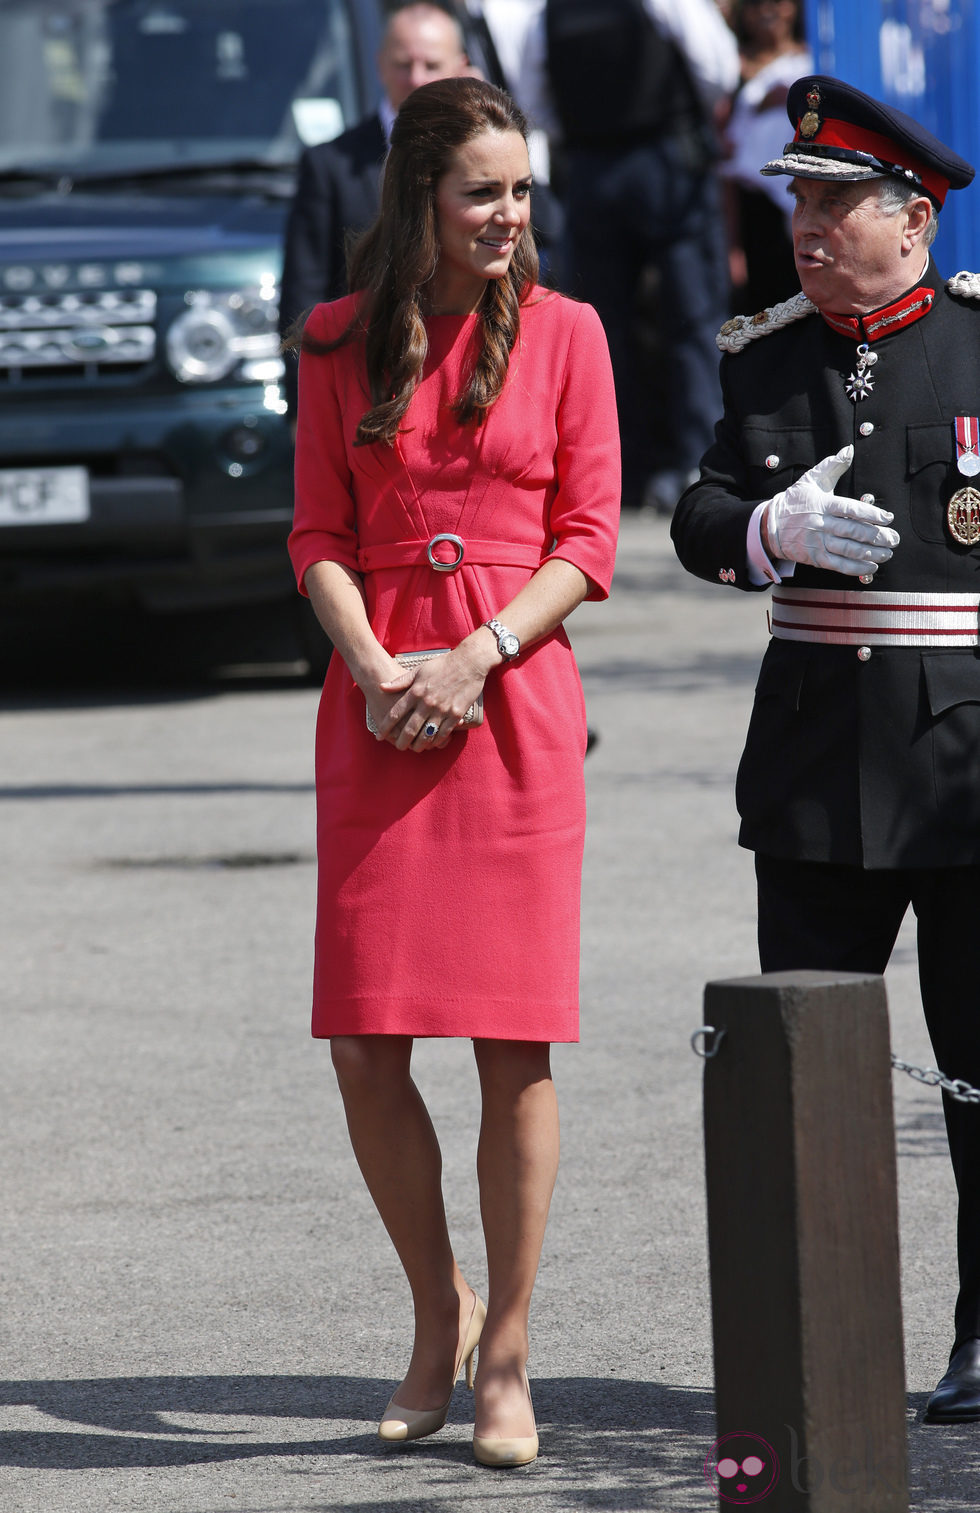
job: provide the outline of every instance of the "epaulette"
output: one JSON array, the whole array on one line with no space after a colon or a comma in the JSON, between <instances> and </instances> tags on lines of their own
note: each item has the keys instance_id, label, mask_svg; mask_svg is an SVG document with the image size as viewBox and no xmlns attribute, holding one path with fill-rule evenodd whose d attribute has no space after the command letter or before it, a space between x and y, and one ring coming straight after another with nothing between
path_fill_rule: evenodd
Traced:
<instances>
[{"instance_id":1,"label":"epaulette","mask_svg":"<svg viewBox=\"0 0 980 1513\"><path fill-rule=\"evenodd\" d=\"M945 287L948 293L965 298L974 299L980 299L980 274L968 271L960 271L946 281Z\"/></svg>"},{"instance_id":2,"label":"epaulette","mask_svg":"<svg viewBox=\"0 0 980 1513\"><path fill-rule=\"evenodd\" d=\"M737 353L756 339L770 334L804 317L816 312L817 307L802 292L790 299L759 312L753 316L738 315L732 318L723 325L716 337L716 344L722 352Z\"/></svg>"}]
</instances>

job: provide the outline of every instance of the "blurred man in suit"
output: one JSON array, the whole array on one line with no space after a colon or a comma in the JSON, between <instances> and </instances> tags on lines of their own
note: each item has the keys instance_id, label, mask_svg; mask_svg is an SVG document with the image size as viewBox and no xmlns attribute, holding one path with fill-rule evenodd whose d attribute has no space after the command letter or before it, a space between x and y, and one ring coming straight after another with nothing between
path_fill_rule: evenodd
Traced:
<instances>
[{"instance_id":1,"label":"blurred man in suit","mask_svg":"<svg viewBox=\"0 0 980 1513\"><path fill-rule=\"evenodd\" d=\"M366 228L377 214L382 168L392 122L408 95L420 85L471 71L460 23L442 4L409 2L391 9L377 60L382 97L378 110L333 140L305 149L300 158L296 194L287 220L280 304L280 329L284 334L298 317L318 302L335 299L346 293L346 246L348 234ZM293 362L287 368L287 396L292 414L295 410L296 367Z\"/></svg>"}]
</instances>

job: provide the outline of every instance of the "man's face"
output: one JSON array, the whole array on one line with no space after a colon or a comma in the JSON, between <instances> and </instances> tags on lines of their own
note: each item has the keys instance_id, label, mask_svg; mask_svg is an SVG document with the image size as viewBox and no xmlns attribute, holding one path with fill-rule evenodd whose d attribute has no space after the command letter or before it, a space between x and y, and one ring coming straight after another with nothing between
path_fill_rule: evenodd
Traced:
<instances>
[{"instance_id":1,"label":"man's face","mask_svg":"<svg viewBox=\"0 0 980 1513\"><path fill-rule=\"evenodd\" d=\"M874 310L897 299L920 275L928 258L922 242L909 246L906 234L909 222L909 207L888 215L878 203L878 180L862 183L841 183L795 178L789 187L795 203L792 219L794 254L803 292L821 309L846 314L858 314Z\"/></svg>"},{"instance_id":2,"label":"man's face","mask_svg":"<svg viewBox=\"0 0 980 1513\"><path fill-rule=\"evenodd\" d=\"M421 4L397 12L389 22L377 61L380 80L392 107L397 111L414 90L424 84L459 75L468 69L468 62L462 50L459 28L447 13L433 6Z\"/></svg>"}]
</instances>

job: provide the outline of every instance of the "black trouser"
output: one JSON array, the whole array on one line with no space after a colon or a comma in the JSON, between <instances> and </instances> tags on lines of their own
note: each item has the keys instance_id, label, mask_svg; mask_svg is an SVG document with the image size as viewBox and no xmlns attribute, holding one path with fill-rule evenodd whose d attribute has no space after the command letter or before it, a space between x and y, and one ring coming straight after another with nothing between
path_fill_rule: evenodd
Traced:
<instances>
[{"instance_id":1,"label":"black trouser","mask_svg":"<svg viewBox=\"0 0 980 1513\"><path fill-rule=\"evenodd\" d=\"M937 1064L945 1075L980 1087L980 954L978 943L980 912L980 866L937 869L865 870L851 866L784 860L757 854L760 960L763 971L807 969L883 974L909 904L916 914L920 993ZM956 1345L980 1334L980 1105L959 1103L943 1094L948 1142L959 1197L957 1237L960 1288L955 1315Z\"/></svg>"},{"instance_id":2,"label":"black trouser","mask_svg":"<svg viewBox=\"0 0 980 1513\"><path fill-rule=\"evenodd\" d=\"M574 148L567 153L566 230L569 292L594 304L602 320L614 372L622 447L624 500L639 504L646 476L659 470L694 471L712 440L722 401L715 336L727 314L728 278L719 185L715 162L708 159L703 138L686 130L627 148ZM638 297L645 269L658 270L657 336L663 347L657 367L664 381L654 394L648 389L651 378L638 345Z\"/></svg>"}]
</instances>

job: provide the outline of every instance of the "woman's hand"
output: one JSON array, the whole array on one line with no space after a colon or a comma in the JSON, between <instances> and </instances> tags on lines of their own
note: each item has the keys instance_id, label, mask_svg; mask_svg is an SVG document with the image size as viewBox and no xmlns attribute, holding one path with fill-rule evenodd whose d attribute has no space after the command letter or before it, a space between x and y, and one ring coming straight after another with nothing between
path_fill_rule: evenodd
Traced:
<instances>
[{"instance_id":1,"label":"woman's hand","mask_svg":"<svg viewBox=\"0 0 980 1513\"><path fill-rule=\"evenodd\" d=\"M386 740L400 750L411 750L417 753L444 748L461 724L466 712L482 692L487 673L494 659L483 639L492 647L492 637L478 639L470 637L448 654L428 659L415 668L405 668L396 663L397 672L377 685L379 698L387 700L388 708L381 720L372 706L380 738Z\"/></svg>"},{"instance_id":2,"label":"woman's hand","mask_svg":"<svg viewBox=\"0 0 980 1513\"><path fill-rule=\"evenodd\" d=\"M376 671L373 676L367 677L363 673L358 681L366 702L377 740L390 740L391 712L402 692L410 686L415 671L404 667L388 653L383 654L388 665Z\"/></svg>"}]
</instances>

